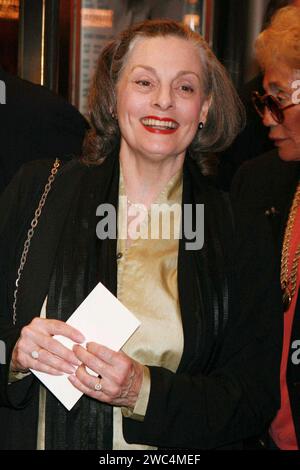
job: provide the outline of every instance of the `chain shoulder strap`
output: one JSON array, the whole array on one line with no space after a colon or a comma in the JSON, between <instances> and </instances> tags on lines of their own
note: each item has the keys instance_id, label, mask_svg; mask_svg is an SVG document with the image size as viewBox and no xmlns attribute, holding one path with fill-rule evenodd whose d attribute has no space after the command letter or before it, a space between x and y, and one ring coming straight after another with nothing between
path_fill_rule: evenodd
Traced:
<instances>
[{"instance_id":1,"label":"chain shoulder strap","mask_svg":"<svg viewBox=\"0 0 300 470\"><path fill-rule=\"evenodd\" d=\"M44 191L41 197L33 218L31 222L31 226L27 233L27 237L24 243L23 250L21 257L20 264L17 273L17 278L15 284L15 290L13 295L14 299L13 306L13 325L15 325L17 321L17 314L16 310L18 290L20 281L25 264L26 263L31 241L33 237L36 226L37 227L39 219L46 201L49 191L51 190L52 184L55 178L61 163L59 159L56 158L45 186Z\"/></svg>"}]
</instances>

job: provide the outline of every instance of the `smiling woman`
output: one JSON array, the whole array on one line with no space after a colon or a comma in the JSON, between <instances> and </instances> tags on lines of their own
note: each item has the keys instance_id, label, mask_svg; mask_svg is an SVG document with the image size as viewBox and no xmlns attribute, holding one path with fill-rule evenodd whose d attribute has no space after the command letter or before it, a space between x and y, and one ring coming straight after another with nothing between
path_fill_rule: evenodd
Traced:
<instances>
[{"instance_id":1,"label":"smiling woman","mask_svg":"<svg viewBox=\"0 0 300 470\"><path fill-rule=\"evenodd\" d=\"M244 240L236 229L228 199L213 186L212 179L205 176L209 170L210 153L228 146L242 126L245 114L225 71L201 36L179 23L171 21L149 21L134 26L106 47L100 58L90 98L92 130L86 136L81 160L68 163L59 170L55 181L53 171L43 192L53 162L25 167L0 199L0 332L7 345L6 366L0 366L0 423L0 448L92 449L213 448L224 446L242 447L241 440L260 431L275 412L278 403L277 388L279 348L273 341L278 318L268 295L268 286L272 284L272 265L267 258L268 239L257 256L250 251L248 232ZM140 320L140 326L119 352L88 340L84 348L82 334L64 323L100 280ZM71 384L84 394L69 413L30 373L31 369L54 375L67 374ZM96 237L98 207L112 208L115 215L111 237ZM151 237L134 236L130 230L132 209L139 204L146 208L137 224L151 223ZM150 209L158 204L175 224L165 237ZM54 338L57 333L78 342L71 351ZM36 220L36 206L43 208L37 225ZM257 296L248 302L253 284ZM266 286L252 276L258 271ZM181 215L171 214L175 206Z\"/></svg>"},{"instance_id":2,"label":"smiling woman","mask_svg":"<svg viewBox=\"0 0 300 470\"><path fill-rule=\"evenodd\" d=\"M157 37L155 38L138 38L131 49L117 85L116 106L119 126L121 134L120 159L130 200L142 202L149 206L151 200L141 200L141 194L135 194L134 190L128 191L130 185L129 178L135 178L134 170L137 166L141 167L143 161L159 165L163 171L169 167L169 175L173 176L182 166L186 151L196 135L199 122L205 124L210 104L210 97L205 97L201 85L202 68L199 54L194 45L181 38L171 37ZM168 51L168 57L161 54L162 49ZM160 182L164 185L165 181Z\"/></svg>"},{"instance_id":3,"label":"smiling woman","mask_svg":"<svg viewBox=\"0 0 300 470\"><path fill-rule=\"evenodd\" d=\"M115 88L123 87L129 73L134 74L131 78L136 87L136 92L139 90L147 95L159 91L168 94L163 99L175 98L183 103L185 99L189 100L186 107L192 102L199 107L209 103L206 124L201 133L197 132L200 117L200 107L197 116L193 115L194 121L194 134L187 146L190 154L200 165L202 171L209 172L211 167L204 154L220 151L229 146L235 136L244 126L244 111L226 71L216 58L202 37L188 28L179 28L175 22L156 22L157 26L155 32L150 21L142 26L137 25L121 34L119 39L107 46L101 56L96 72L90 98L91 119L95 127L86 136L83 153L84 160L89 164L93 164L108 156L118 141L119 129L117 118L118 97ZM153 113L153 109L157 110L157 106L150 109L150 116L161 117L161 113ZM143 109L140 117L147 117ZM168 80L169 90L165 87ZM196 107L193 112L198 112Z\"/></svg>"}]
</instances>

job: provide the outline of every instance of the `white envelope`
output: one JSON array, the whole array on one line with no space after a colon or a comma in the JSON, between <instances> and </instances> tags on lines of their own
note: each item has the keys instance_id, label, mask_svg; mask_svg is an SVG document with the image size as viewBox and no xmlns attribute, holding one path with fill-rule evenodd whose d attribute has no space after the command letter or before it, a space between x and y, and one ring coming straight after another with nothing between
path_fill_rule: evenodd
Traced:
<instances>
[{"instance_id":1,"label":"white envelope","mask_svg":"<svg viewBox=\"0 0 300 470\"><path fill-rule=\"evenodd\" d=\"M75 311L68 320L67 323L79 330L85 336L86 342L96 342L116 351L120 350L125 343L138 327L140 323L134 315L115 297L100 282ZM83 394L68 381L68 374L60 376L55 376L33 370L31 370L37 377L61 402L69 411ZM61 336L54 337L67 347L71 349L75 343L68 338Z\"/></svg>"}]
</instances>

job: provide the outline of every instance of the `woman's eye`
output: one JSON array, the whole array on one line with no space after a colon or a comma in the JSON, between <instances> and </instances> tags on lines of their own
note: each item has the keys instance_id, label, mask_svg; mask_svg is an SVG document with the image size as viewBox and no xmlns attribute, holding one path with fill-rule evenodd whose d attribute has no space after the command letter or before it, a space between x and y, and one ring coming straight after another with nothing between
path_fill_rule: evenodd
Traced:
<instances>
[{"instance_id":1,"label":"woman's eye","mask_svg":"<svg viewBox=\"0 0 300 470\"><path fill-rule=\"evenodd\" d=\"M135 83L140 86L143 87L149 87L151 86L151 82L147 80L136 80Z\"/></svg>"},{"instance_id":2,"label":"woman's eye","mask_svg":"<svg viewBox=\"0 0 300 470\"><path fill-rule=\"evenodd\" d=\"M188 85L180 85L179 88L182 92L187 93L192 93L194 92L194 88L192 86Z\"/></svg>"},{"instance_id":3,"label":"woman's eye","mask_svg":"<svg viewBox=\"0 0 300 470\"><path fill-rule=\"evenodd\" d=\"M278 96L277 94L276 98L279 103L283 105L287 102L288 102L289 98L288 96L280 95Z\"/></svg>"}]
</instances>

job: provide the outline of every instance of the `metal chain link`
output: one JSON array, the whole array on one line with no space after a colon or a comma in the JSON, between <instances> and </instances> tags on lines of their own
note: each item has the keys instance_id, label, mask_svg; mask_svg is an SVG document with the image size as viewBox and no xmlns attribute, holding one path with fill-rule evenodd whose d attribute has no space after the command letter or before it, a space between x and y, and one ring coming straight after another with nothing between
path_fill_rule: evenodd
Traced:
<instances>
[{"instance_id":1,"label":"metal chain link","mask_svg":"<svg viewBox=\"0 0 300 470\"><path fill-rule=\"evenodd\" d=\"M32 238L34 234L34 230L36 227L43 208L45 204L48 194L51 189L52 184L58 171L60 165L60 161L57 157L52 168L46 184L42 195L37 208L35 211L34 217L31 222L31 227L28 231L26 240L24 243L23 251L21 257L20 264L17 273L17 278L15 284L16 287L13 295L14 299L13 306L13 325L15 325L17 321L17 314L16 309L17 299L19 284L24 266L26 262Z\"/></svg>"},{"instance_id":2,"label":"metal chain link","mask_svg":"<svg viewBox=\"0 0 300 470\"><path fill-rule=\"evenodd\" d=\"M300 257L300 244L298 244L292 263L291 270L289 276L289 263L290 247L291 239L296 217L297 211L300 204L300 182L299 182L295 192L286 227L284 237L281 259L281 272L280 276L281 286L283 293L283 299L284 307L288 309L294 295L296 291L297 275L298 271L298 265Z\"/></svg>"}]
</instances>

